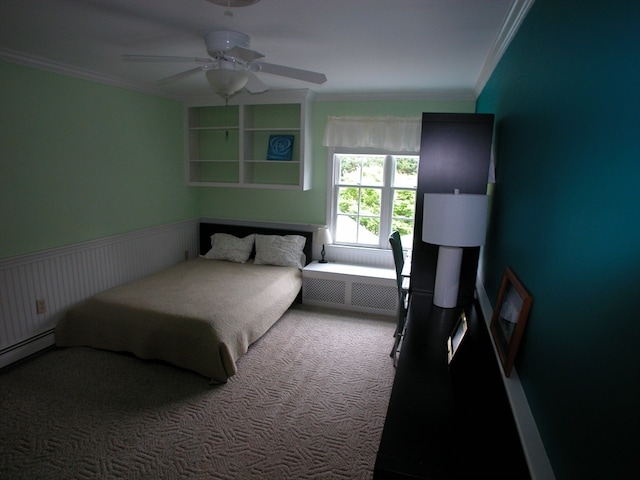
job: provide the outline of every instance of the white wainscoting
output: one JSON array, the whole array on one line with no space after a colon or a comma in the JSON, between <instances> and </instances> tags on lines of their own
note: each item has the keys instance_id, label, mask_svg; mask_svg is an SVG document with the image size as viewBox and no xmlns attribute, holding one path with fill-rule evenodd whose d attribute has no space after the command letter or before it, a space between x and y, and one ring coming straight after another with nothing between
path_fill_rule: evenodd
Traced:
<instances>
[{"instance_id":1,"label":"white wainscoting","mask_svg":"<svg viewBox=\"0 0 640 480\"><path fill-rule=\"evenodd\" d=\"M389 268L394 269L395 267L393 256L391 249L368 248L337 245L329 245L325 246L325 258L330 262L384 268ZM320 257L319 253L321 246L318 246L318 253L316 258Z\"/></svg>"},{"instance_id":2,"label":"white wainscoting","mask_svg":"<svg viewBox=\"0 0 640 480\"><path fill-rule=\"evenodd\" d=\"M98 292L157 271L198 255L198 220L191 220L183 222L161 226L59 248L9 258L0 261L0 368L54 344L54 328L61 317L70 306ZM38 314L36 300L45 300L47 312Z\"/></svg>"}]
</instances>

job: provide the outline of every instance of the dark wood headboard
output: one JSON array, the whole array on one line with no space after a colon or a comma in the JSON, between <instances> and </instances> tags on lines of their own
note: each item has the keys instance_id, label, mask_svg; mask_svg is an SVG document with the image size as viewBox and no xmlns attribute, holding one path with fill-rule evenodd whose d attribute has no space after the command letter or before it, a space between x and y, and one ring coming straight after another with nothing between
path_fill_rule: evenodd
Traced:
<instances>
[{"instance_id":1,"label":"dark wood headboard","mask_svg":"<svg viewBox=\"0 0 640 480\"><path fill-rule=\"evenodd\" d=\"M199 244L200 254L205 255L211 247L211 241L210 237L215 233L227 233L241 238L253 233L268 235L300 235L306 237L306 243L304 249L307 264L312 261L312 253L313 231L297 230L293 224L291 229L285 228L276 228L260 226L229 224L225 224L201 222L199 225ZM253 251L252 256L256 253Z\"/></svg>"}]
</instances>

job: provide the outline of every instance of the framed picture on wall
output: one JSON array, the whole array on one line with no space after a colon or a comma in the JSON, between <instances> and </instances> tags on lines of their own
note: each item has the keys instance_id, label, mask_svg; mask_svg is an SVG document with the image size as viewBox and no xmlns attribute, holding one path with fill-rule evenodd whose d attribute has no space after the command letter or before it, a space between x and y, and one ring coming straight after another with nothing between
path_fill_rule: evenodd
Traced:
<instances>
[{"instance_id":1,"label":"framed picture on wall","mask_svg":"<svg viewBox=\"0 0 640 480\"><path fill-rule=\"evenodd\" d=\"M267 160L272 160L289 161L292 159L294 135L270 135L267 156Z\"/></svg>"},{"instance_id":2,"label":"framed picture on wall","mask_svg":"<svg viewBox=\"0 0 640 480\"><path fill-rule=\"evenodd\" d=\"M533 298L510 267L506 267L504 273L490 324L490 330L495 343L505 376L509 378L514 363L531 307Z\"/></svg>"},{"instance_id":3,"label":"framed picture on wall","mask_svg":"<svg viewBox=\"0 0 640 480\"><path fill-rule=\"evenodd\" d=\"M459 348L466 334L468 329L468 325L466 315L463 310L451 334L448 338L447 343L447 360L450 365L454 359L455 355Z\"/></svg>"}]
</instances>

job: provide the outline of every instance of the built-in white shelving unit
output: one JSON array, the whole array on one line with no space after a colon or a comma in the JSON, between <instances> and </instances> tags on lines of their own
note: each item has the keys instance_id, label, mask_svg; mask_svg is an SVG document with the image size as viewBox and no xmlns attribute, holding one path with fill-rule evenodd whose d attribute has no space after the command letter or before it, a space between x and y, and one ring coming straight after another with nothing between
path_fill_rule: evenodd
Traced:
<instances>
[{"instance_id":1,"label":"built-in white shelving unit","mask_svg":"<svg viewBox=\"0 0 640 480\"><path fill-rule=\"evenodd\" d=\"M258 95L241 94L229 100L228 105L221 99L195 100L185 104L185 134L186 144L185 167L187 184L195 186L309 190L311 186L310 120L312 96L308 90L269 92ZM292 135L294 139L291 160L266 160L270 135Z\"/></svg>"}]
</instances>

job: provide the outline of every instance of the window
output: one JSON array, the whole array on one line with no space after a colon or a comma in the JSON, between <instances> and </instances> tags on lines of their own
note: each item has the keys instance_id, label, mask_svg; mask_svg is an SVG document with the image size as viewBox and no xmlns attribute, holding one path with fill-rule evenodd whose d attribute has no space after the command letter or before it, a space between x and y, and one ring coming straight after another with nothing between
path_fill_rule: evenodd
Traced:
<instances>
[{"instance_id":1,"label":"window","mask_svg":"<svg viewBox=\"0 0 640 480\"><path fill-rule=\"evenodd\" d=\"M389 248L388 237L391 231L398 230L401 235L405 249L413 243L413 228L416 198L417 176L419 159L418 155L397 155L377 153L368 154L360 153L335 153L333 159L332 211L331 226L335 244L362 246L381 248Z\"/></svg>"}]
</instances>

